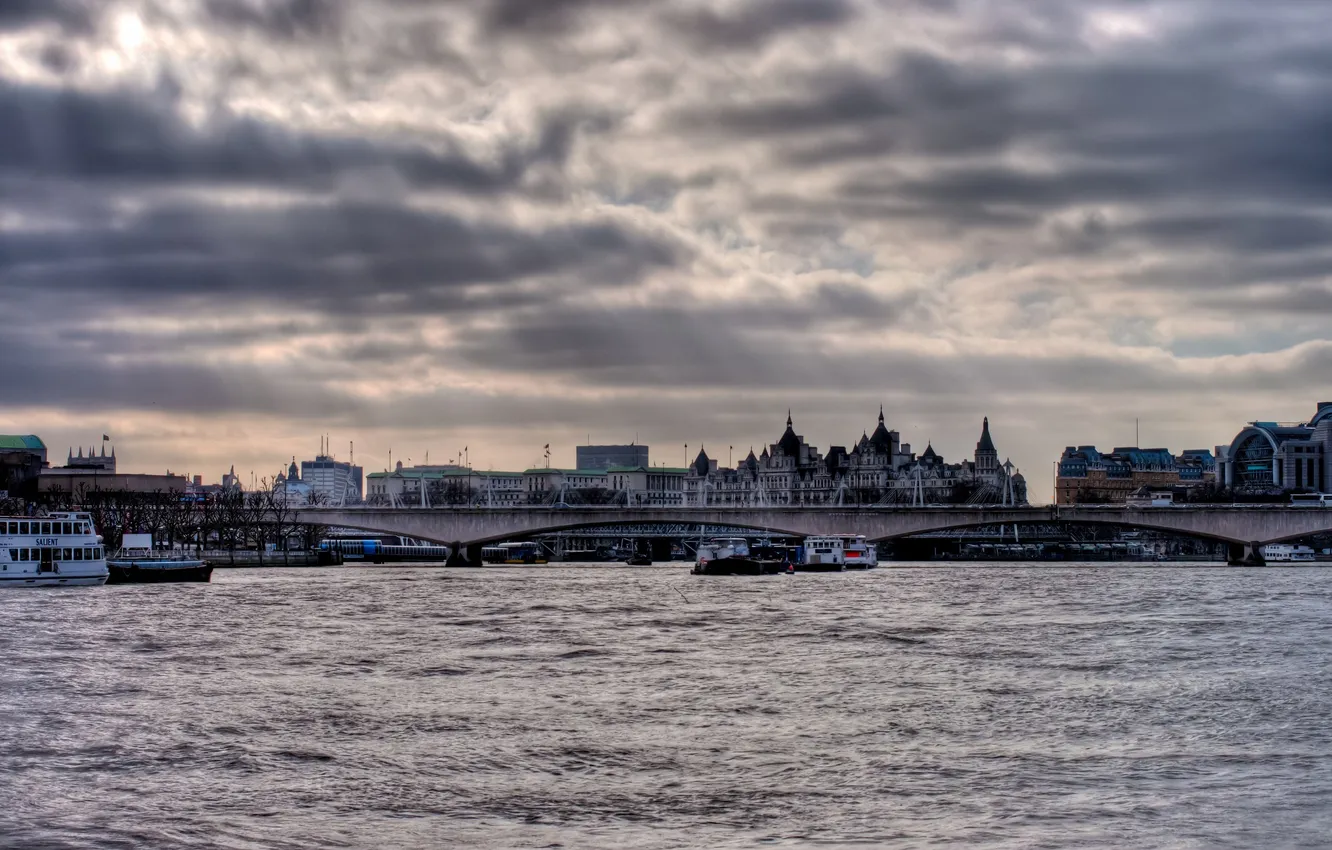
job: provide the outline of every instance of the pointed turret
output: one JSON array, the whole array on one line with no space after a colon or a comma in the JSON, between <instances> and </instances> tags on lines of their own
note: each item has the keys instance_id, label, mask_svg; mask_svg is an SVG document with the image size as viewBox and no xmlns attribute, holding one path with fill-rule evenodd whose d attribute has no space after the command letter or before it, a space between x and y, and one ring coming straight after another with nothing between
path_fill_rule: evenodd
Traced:
<instances>
[{"instance_id":1,"label":"pointed turret","mask_svg":"<svg viewBox=\"0 0 1332 850\"><path fill-rule=\"evenodd\" d=\"M977 475L984 480L992 482L999 474L1000 470L997 452L989 430L988 417L983 418L982 434L977 444L974 460Z\"/></svg>"},{"instance_id":2,"label":"pointed turret","mask_svg":"<svg viewBox=\"0 0 1332 850\"><path fill-rule=\"evenodd\" d=\"M693 464L693 469L699 477L706 477L709 473L711 469L711 460L707 455L704 448L701 445L700 451Z\"/></svg>"},{"instance_id":3,"label":"pointed turret","mask_svg":"<svg viewBox=\"0 0 1332 850\"><path fill-rule=\"evenodd\" d=\"M988 417L984 417L981 437L977 444L977 452L998 452L992 440L988 424Z\"/></svg>"},{"instance_id":4,"label":"pointed turret","mask_svg":"<svg viewBox=\"0 0 1332 850\"><path fill-rule=\"evenodd\" d=\"M795 433L793 429L793 421L789 409L786 429L776 445L786 456L799 459L801 440Z\"/></svg>"},{"instance_id":5,"label":"pointed turret","mask_svg":"<svg viewBox=\"0 0 1332 850\"><path fill-rule=\"evenodd\" d=\"M877 451L888 454L892 454L892 438L885 424L885 420L882 405L881 406L876 429L869 438L869 443L874 446Z\"/></svg>"}]
</instances>

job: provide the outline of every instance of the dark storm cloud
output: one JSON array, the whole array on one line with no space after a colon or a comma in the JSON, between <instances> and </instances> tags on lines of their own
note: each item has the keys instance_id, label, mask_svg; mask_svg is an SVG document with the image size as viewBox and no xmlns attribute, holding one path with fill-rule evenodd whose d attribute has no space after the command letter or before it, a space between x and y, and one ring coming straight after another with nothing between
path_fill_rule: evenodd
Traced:
<instances>
[{"instance_id":1,"label":"dark storm cloud","mask_svg":"<svg viewBox=\"0 0 1332 850\"><path fill-rule=\"evenodd\" d=\"M204 0L203 10L211 22L225 26L257 30L276 38L287 40L310 37L329 37L340 32L345 12L343 0Z\"/></svg>"},{"instance_id":2,"label":"dark storm cloud","mask_svg":"<svg viewBox=\"0 0 1332 850\"><path fill-rule=\"evenodd\" d=\"M1212 387L1217 391L1264 391L1301 385L1306 373L1332 366L1332 346L1305 351L1291 368L1275 374L1257 367L1211 375L1192 374L1165 360L1134 360L1072 352L1055 357L1012 353L939 355L916 351L860 349L854 344L858 335L876 339L869 326L875 324L885 333L906 323L892 316L862 324L848 321L844 312L829 313L827 321L844 345L830 345L806 312L793 308L786 327L759 311L726 311L634 307L582 310L556 309L510 323L506 328L463 332L458 353L476 366L499 371L575 376L583 383L626 391L647 388L676 391L726 388L735 391L836 396L869 388L906 387L939 398L984 397L997 386L1017 395L1066 392L1072 395L1128 392L1167 400L1174 394Z\"/></svg>"},{"instance_id":3,"label":"dark storm cloud","mask_svg":"<svg viewBox=\"0 0 1332 850\"><path fill-rule=\"evenodd\" d=\"M121 409L202 414L219 413L280 413L300 417L335 416L357 401L340 388L311 382L280 368L267 370L248 365L213 363L207 365L180 357L159 356L151 358L126 357L107 347L94 334L55 338L46 330L32 331L10 327L0 332L0 343L13 370L5 389L8 404L19 406L53 406L80 411Z\"/></svg>"},{"instance_id":4,"label":"dark storm cloud","mask_svg":"<svg viewBox=\"0 0 1332 850\"><path fill-rule=\"evenodd\" d=\"M199 127L186 123L170 101L144 92L120 91L97 93L17 84L0 79L0 127L11 128L0 134L0 176L11 175L128 182L137 184L244 183L328 189L342 176L375 169L390 169L414 187L490 195L513 190L536 164L562 165L578 128L597 119L576 113L551 116L531 143L512 144L492 163L455 151L437 151L424 145L365 138L304 133L256 119L224 114Z\"/></svg>"},{"instance_id":5,"label":"dark storm cloud","mask_svg":"<svg viewBox=\"0 0 1332 850\"><path fill-rule=\"evenodd\" d=\"M574 25L584 15L590 12L618 11L658 3L662 0L475 0L469 5L478 6L482 9L482 19L488 29L495 32L520 33L538 36L564 30Z\"/></svg>"},{"instance_id":6,"label":"dark storm cloud","mask_svg":"<svg viewBox=\"0 0 1332 850\"><path fill-rule=\"evenodd\" d=\"M99 3L80 0L0 0L0 33L19 30L40 25L52 24L69 33L82 34L89 32L93 29L97 20Z\"/></svg>"},{"instance_id":7,"label":"dark storm cloud","mask_svg":"<svg viewBox=\"0 0 1332 850\"><path fill-rule=\"evenodd\" d=\"M114 292L118 302L161 306L184 300L237 304L242 301L274 301L330 313L414 314L491 309L557 297L570 288L631 285L653 269L674 266L688 255L678 243L607 221L562 225L528 231L505 225L470 222L447 213L394 206L346 203L338 205L295 205L264 208L177 206L150 209L123 222L73 231L0 231L0 279L8 288L89 298ZM493 287L517 284L529 278L544 283L539 291L502 293Z\"/></svg>"},{"instance_id":8,"label":"dark storm cloud","mask_svg":"<svg viewBox=\"0 0 1332 850\"><path fill-rule=\"evenodd\" d=\"M662 18L672 30L684 36L693 44L704 49L722 48L727 49L755 47L784 32L821 30L845 24L853 18L856 10L849 0L750 0L734 10L720 12L709 6L667 12Z\"/></svg>"}]
</instances>

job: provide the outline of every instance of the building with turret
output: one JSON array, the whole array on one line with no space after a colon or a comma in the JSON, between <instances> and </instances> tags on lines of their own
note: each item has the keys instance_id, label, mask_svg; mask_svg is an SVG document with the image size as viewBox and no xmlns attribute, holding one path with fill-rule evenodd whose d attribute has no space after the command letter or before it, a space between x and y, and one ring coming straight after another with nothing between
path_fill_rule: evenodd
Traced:
<instances>
[{"instance_id":1,"label":"building with turret","mask_svg":"<svg viewBox=\"0 0 1332 850\"><path fill-rule=\"evenodd\" d=\"M851 447L831 446L825 456L796 432L790 411L781 437L756 456L752 450L735 469L720 469L702 451L689 470L684 483L689 505L714 505L889 504L914 505L937 504L1026 504L1026 480L1010 462L1001 463L989 427L988 418L984 419L973 459L949 464L931 445L918 457L897 431L888 429L882 407L873 434L865 432Z\"/></svg>"}]
</instances>

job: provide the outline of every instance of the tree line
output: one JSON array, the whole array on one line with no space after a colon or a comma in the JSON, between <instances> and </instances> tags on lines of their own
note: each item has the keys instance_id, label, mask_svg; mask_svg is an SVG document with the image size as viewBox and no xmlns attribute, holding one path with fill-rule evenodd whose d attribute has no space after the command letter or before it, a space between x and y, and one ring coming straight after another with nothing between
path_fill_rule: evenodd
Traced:
<instances>
[{"instance_id":1,"label":"tree line","mask_svg":"<svg viewBox=\"0 0 1332 850\"><path fill-rule=\"evenodd\" d=\"M39 493L34 500L8 499L0 501L0 514L14 516L59 511L88 512L108 551L120 549L125 534L151 534L155 546L166 549L248 551L263 552L270 548L279 551L307 551L317 548L327 532L325 526L294 521L296 507L271 491L215 493L196 497L174 492L139 492L81 487L72 492L58 489ZM318 494L311 494L310 506L323 502Z\"/></svg>"}]
</instances>

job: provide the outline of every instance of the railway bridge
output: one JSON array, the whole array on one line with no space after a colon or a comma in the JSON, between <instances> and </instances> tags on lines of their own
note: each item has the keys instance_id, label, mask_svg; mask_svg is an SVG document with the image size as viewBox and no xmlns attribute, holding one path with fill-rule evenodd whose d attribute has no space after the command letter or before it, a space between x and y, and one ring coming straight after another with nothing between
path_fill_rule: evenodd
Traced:
<instances>
[{"instance_id":1,"label":"railway bridge","mask_svg":"<svg viewBox=\"0 0 1332 850\"><path fill-rule=\"evenodd\" d=\"M388 508L372 507L312 507L295 510L294 522L346 527L405 536L451 545L457 554L479 561L480 545L548 532L631 523L684 523L701 527L735 527L796 536L862 534L875 542L929 532L988 525L1055 522L1109 525L1184 534L1228 543L1231 563L1262 563L1261 546L1332 531L1332 509L1275 505L1197 505L1148 508L1117 506L1068 506L1012 507L988 506L889 507L870 506L682 507L541 506Z\"/></svg>"}]
</instances>

